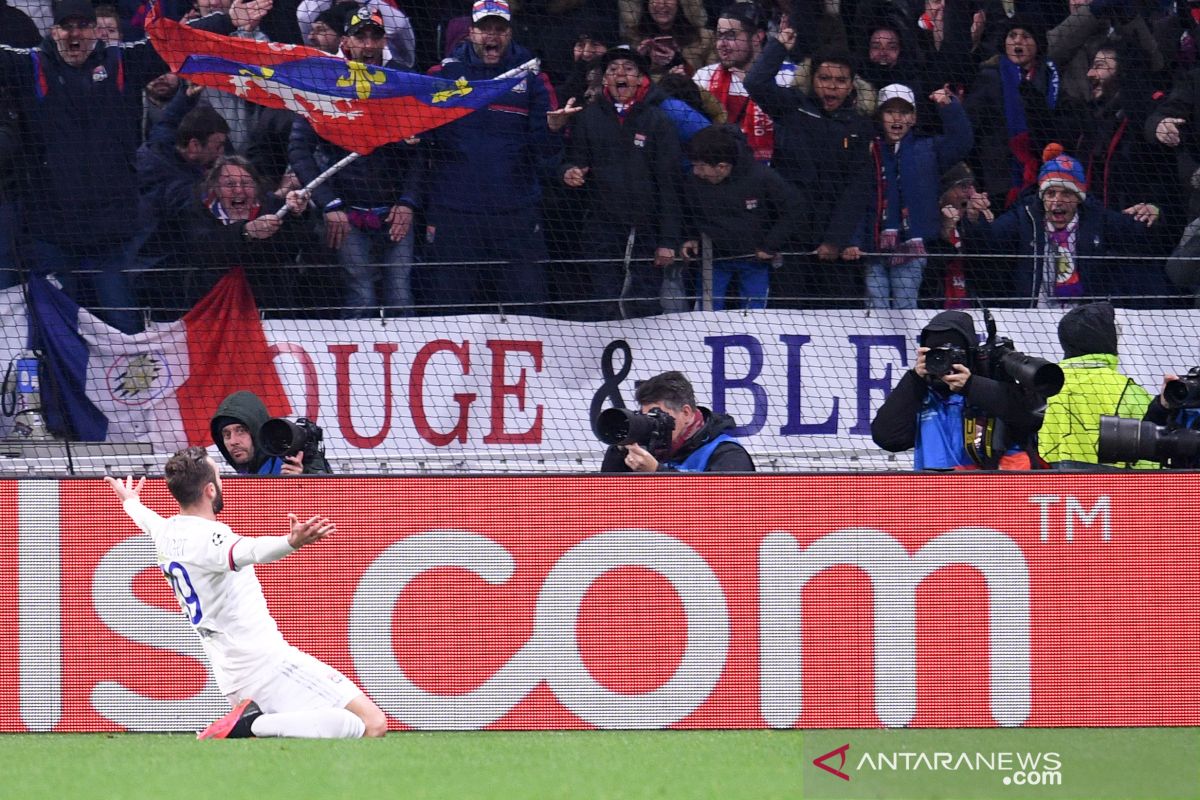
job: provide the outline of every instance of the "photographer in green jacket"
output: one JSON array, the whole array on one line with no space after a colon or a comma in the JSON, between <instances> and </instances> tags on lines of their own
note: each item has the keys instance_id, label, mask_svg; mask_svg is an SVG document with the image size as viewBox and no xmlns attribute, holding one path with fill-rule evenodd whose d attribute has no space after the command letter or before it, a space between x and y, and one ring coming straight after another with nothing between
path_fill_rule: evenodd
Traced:
<instances>
[{"instance_id":1,"label":"photographer in green jacket","mask_svg":"<svg viewBox=\"0 0 1200 800\"><path fill-rule=\"evenodd\" d=\"M1152 398L1144 388L1118 370L1118 337L1113 306L1106 301L1077 306L1063 316L1057 329L1064 356L1059 365L1063 370L1065 381L1062 391L1048 399L1044 420L1039 433L1039 449L1042 457L1052 464L1064 465L1066 461L1081 464L1098 464L1097 449L1100 416L1111 415L1141 420ZM1138 462L1135 466L1142 468L1158 468L1153 462Z\"/></svg>"}]
</instances>

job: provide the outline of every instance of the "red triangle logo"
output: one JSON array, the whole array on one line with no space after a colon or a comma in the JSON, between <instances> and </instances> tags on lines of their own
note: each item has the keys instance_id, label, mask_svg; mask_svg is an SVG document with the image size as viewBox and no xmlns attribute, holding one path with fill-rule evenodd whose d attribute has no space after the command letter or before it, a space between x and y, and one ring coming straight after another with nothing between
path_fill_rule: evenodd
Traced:
<instances>
[{"instance_id":1,"label":"red triangle logo","mask_svg":"<svg viewBox=\"0 0 1200 800\"><path fill-rule=\"evenodd\" d=\"M840 747L818 757L813 760L814 765L844 780L849 781L851 777L840 769L846 765L846 754L850 746L848 743ZM839 757L839 762L836 768L824 762L835 756Z\"/></svg>"}]
</instances>

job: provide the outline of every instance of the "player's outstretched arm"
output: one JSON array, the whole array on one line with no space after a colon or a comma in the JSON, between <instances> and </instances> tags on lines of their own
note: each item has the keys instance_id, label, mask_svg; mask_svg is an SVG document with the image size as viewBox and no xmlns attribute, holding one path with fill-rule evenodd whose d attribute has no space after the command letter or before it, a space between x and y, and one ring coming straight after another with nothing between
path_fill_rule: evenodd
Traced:
<instances>
[{"instance_id":1,"label":"player's outstretched arm","mask_svg":"<svg viewBox=\"0 0 1200 800\"><path fill-rule=\"evenodd\" d=\"M335 524L327 518L316 515L302 522L294 513L288 513L290 529L286 536L262 536L239 538L233 548L231 557L236 568L240 568L250 564L263 564L280 560L306 544L310 544L328 536L336 530Z\"/></svg>"}]
</instances>

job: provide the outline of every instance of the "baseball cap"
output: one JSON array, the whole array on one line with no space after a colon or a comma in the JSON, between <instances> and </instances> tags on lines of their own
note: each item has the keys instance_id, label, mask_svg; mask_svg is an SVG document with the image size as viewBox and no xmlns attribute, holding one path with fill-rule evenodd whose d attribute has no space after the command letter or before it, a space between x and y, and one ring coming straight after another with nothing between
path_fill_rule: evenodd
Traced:
<instances>
[{"instance_id":1,"label":"baseball cap","mask_svg":"<svg viewBox=\"0 0 1200 800\"><path fill-rule=\"evenodd\" d=\"M908 87L901 84L889 84L880 91L877 98L877 108L881 108L890 101L896 100L900 100L915 108L915 93Z\"/></svg>"},{"instance_id":2,"label":"baseball cap","mask_svg":"<svg viewBox=\"0 0 1200 800\"><path fill-rule=\"evenodd\" d=\"M92 3L88 0L61 0L53 6L53 21L56 26L69 19L82 19L86 21L95 22L97 18Z\"/></svg>"},{"instance_id":3,"label":"baseball cap","mask_svg":"<svg viewBox=\"0 0 1200 800\"><path fill-rule=\"evenodd\" d=\"M372 26L377 27L382 33L386 31L381 13L376 9L365 6L361 6L347 18L345 35L352 36L365 28Z\"/></svg>"},{"instance_id":4,"label":"baseball cap","mask_svg":"<svg viewBox=\"0 0 1200 800\"><path fill-rule=\"evenodd\" d=\"M472 22L478 23L485 18L493 16L498 17L507 22L511 22L511 12L509 4L506 0L477 0L472 7Z\"/></svg>"}]
</instances>

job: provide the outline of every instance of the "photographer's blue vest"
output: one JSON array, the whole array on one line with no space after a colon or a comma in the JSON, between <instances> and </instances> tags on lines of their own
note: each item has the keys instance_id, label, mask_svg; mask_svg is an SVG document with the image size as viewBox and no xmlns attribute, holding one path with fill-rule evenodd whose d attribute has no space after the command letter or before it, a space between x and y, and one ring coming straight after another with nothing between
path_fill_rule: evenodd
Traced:
<instances>
[{"instance_id":1,"label":"photographer's blue vest","mask_svg":"<svg viewBox=\"0 0 1200 800\"><path fill-rule=\"evenodd\" d=\"M918 416L918 427L914 449L914 469L952 469L958 466L967 466L975 464L965 451L963 428L963 410L966 402L961 394L952 394L945 400L932 391L928 391Z\"/></svg>"},{"instance_id":2,"label":"photographer's blue vest","mask_svg":"<svg viewBox=\"0 0 1200 800\"><path fill-rule=\"evenodd\" d=\"M993 435L999 436L987 420L982 422L965 416L965 398L959 394L951 394L947 399L929 390L918 416L918 427L914 450L914 469L949 470L961 467L994 469L1002 454L991 453L989 444ZM968 427L981 439L977 444L972 437L973 449L978 450L980 455L974 457L968 449L966 431ZM1003 456L1021 452L1021 447L1014 445L1007 449Z\"/></svg>"},{"instance_id":3,"label":"photographer's blue vest","mask_svg":"<svg viewBox=\"0 0 1200 800\"><path fill-rule=\"evenodd\" d=\"M278 475L282 474L283 459L276 457L268 457L257 470L253 472L238 470L239 474L274 475Z\"/></svg>"},{"instance_id":4,"label":"photographer's blue vest","mask_svg":"<svg viewBox=\"0 0 1200 800\"><path fill-rule=\"evenodd\" d=\"M726 441L735 441L730 435L720 434L711 441L696 450L681 462L675 462L667 461L661 462L662 466L684 472L701 472L705 471L712 454L719 445Z\"/></svg>"},{"instance_id":5,"label":"photographer's blue vest","mask_svg":"<svg viewBox=\"0 0 1200 800\"><path fill-rule=\"evenodd\" d=\"M1200 427L1200 409L1190 408L1179 409L1175 416L1175 426L1183 428L1194 429Z\"/></svg>"}]
</instances>

